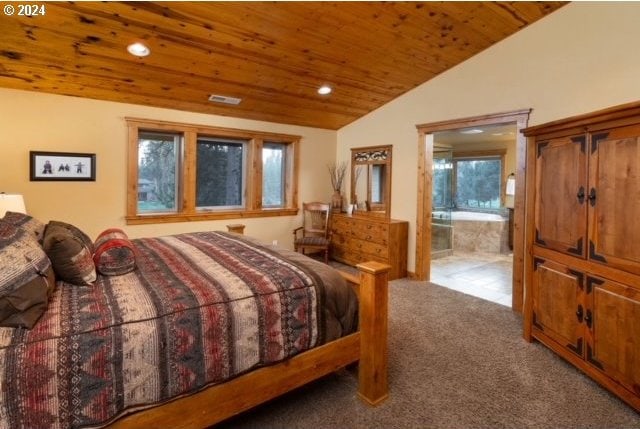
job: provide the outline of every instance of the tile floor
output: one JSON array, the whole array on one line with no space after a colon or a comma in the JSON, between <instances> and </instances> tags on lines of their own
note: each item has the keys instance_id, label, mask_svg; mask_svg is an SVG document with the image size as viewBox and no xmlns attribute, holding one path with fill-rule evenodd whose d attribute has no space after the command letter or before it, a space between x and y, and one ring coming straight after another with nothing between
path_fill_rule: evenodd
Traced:
<instances>
[{"instance_id":1,"label":"tile floor","mask_svg":"<svg viewBox=\"0 0 640 429\"><path fill-rule=\"evenodd\" d=\"M490 253L469 253L454 251L454 255L432 260L431 271L431 281L439 285L510 307L512 302L512 255L506 255Z\"/></svg>"}]
</instances>

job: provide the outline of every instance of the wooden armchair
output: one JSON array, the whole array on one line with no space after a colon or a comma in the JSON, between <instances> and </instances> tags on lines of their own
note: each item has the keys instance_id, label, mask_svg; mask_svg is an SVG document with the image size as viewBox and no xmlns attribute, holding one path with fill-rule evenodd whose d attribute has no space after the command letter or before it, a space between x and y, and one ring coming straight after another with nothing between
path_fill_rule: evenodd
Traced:
<instances>
[{"instance_id":1,"label":"wooden armchair","mask_svg":"<svg viewBox=\"0 0 640 429\"><path fill-rule=\"evenodd\" d=\"M329 249L331 237L331 233L329 225L331 205L327 203L315 202L303 203L303 226L294 229L294 247L295 251L305 254L305 250L311 251L311 253L324 252L324 261L328 264ZM303 235L298 234L301 230Z\"/></svg>"}]
</instances>

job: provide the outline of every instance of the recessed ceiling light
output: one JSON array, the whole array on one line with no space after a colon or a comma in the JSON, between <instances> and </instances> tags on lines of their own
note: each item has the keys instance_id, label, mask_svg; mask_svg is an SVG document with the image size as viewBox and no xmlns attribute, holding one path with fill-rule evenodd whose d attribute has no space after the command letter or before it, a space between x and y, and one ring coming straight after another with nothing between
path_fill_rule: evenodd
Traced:
<instances>
[{"instance_id":1,"label":"recessed ceiling light","mask_svg":"<svg viewBox=\"0 0 640 429\"><path fill-rule=\"evenodd\" d=\"M459 133L463 134L476 134L483 133L483 130L479 129L467 129L459 131L461 132Z\"/></svg>"},{"instance_id":2,"label":"recessed ceiling light","mask_svg":"<svg viewBox=\"0 0 640 429\"><path fill-rule=\"evenodd\" d=\"M322 95L326 95L331 93L332 92L332 88L330 86L326 85L322 85L322 86L318 88L318 94Z\"/></svg>"},{"instance_id":3,"label":"recessed ceiling light","mask_svg":"<svg viewBox=\"0 0 640 429\"><path fill-rule=\"evenodd\" d=\"M148 56L150 53L150 49L146 46L140 42L136 42L136 43L131 44L127 47L127 51L131 54L135 56L142 57Z\"/></svg>"}]
</instances>

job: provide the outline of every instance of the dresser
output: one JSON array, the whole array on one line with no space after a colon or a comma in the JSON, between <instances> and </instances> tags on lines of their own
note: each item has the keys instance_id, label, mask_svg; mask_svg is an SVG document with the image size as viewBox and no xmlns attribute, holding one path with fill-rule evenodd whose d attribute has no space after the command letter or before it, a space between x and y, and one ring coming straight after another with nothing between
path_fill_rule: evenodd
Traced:
<instances>
[{"instance_id":1,"label":"dresser","mask_svg":"<svg viewBox=\"0 0 640 429\"><path fill-rule=\"evenodd\" d=\"M527 212L529 261L526 265L527 277L524 318L525 339L535 338L583 371L636 409L640 411L640 239L640 102L529 128L523 132L528 137L527 188L531 190L527 197Z\"/></svg>"},{"instance_id":2,"label":"dresser","mask_svg":"<svg viewBox=\"0 0 640 429\"><path fill-rule=\"evenodd\" d=\"M408 222L381 217L364 215L336 213L331 215L331 229L332 233L330 253L332 259L352 266L367 261L375 261L388 264L392 267L389 272L389 280L406 277L407 269Z\"/></svg>"}]
</instances>

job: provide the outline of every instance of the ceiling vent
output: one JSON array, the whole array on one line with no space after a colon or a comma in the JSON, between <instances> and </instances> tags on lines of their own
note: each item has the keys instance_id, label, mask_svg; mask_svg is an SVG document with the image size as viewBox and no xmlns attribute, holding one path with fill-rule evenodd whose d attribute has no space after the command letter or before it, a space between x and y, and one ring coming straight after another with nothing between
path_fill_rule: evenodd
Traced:
<instances>
[{"instance_id":1,"label":"ceiling vent","mask_svg":"<svg viewBox=\"0 0 640 429\"><path fill-rule=\"evenodd\" d=\"M239 98L232 97L220 95L215 95L213 94L208 97L209 101L219 103L234 105L238 105L241 101L241 99Z\"/></svg>"}]
</instances>

